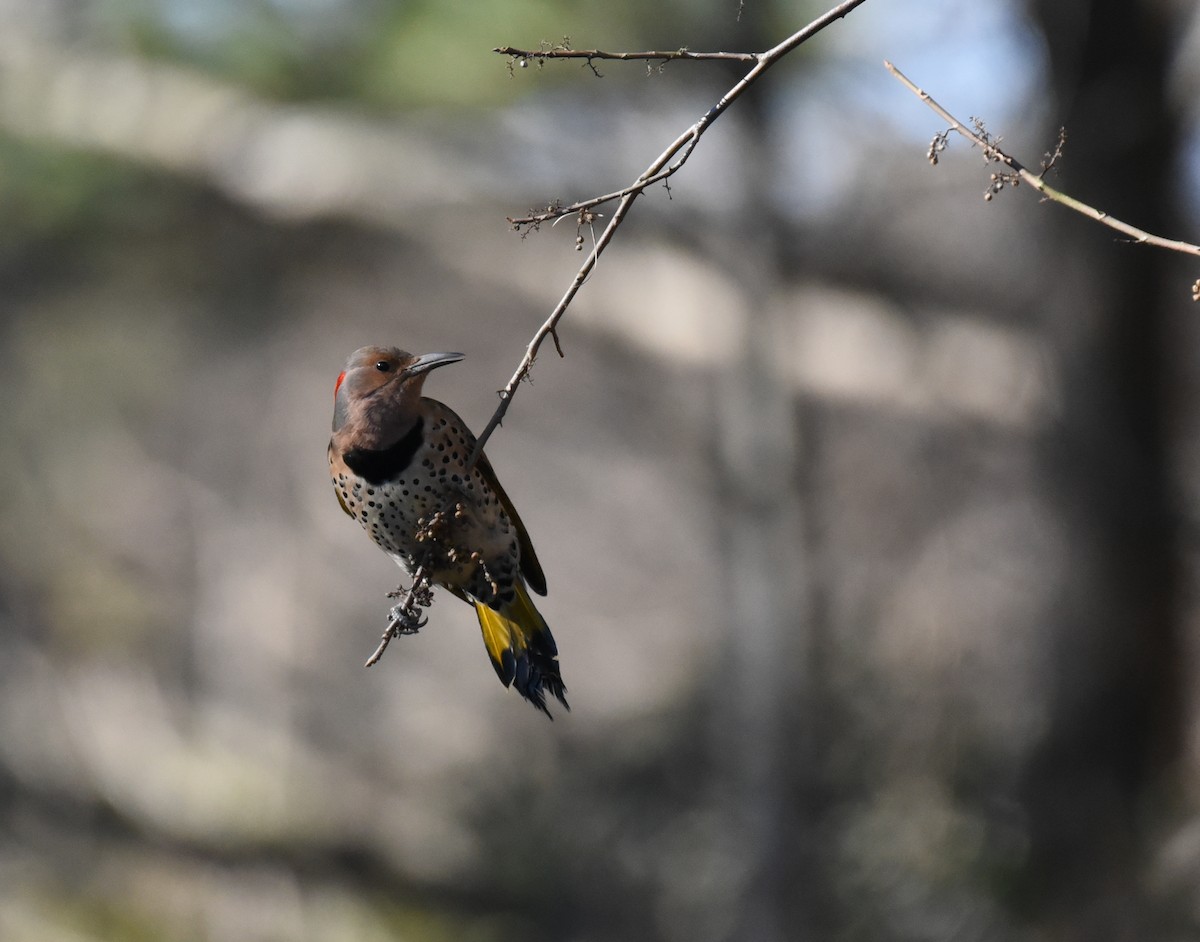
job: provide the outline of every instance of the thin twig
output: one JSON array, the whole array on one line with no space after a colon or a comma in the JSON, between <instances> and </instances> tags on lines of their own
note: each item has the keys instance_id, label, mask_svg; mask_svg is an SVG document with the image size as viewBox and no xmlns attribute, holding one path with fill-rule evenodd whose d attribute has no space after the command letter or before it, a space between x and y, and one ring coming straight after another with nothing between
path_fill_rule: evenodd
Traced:
<instances>
[{"instance_id":1,"label":"thin twig","mask_svg":"<svg viewBox=\"0 0 1200 942\"><path fill-rule=\"evenodd\" d=\"M494 53L510 56L515 60L587 59L630 61L639 60L656 60L671 61L684 60L701 61L706 60L757 61L759 54L730 52L692 52L684 48L671 51L610 52L599 50L578 50L563 46L556 46L540 49L520 49L509 46L493 48Z\"/></svg>"},{"instance_id":2,"label":"thin twig","mask_svg":"<svg viewBox=\"0 0 1200 942\"><path fill-rule=\"evenodd\" d=\"M581 212L626 196L635 191L639 192L661 180L665 180L679 168L675 167L666 167L646 181L639 177L635 183L599 197L590 197L568 206L552 203L540 212L532 212L527 216L508 216L509 226L517 230L524 226L532 226ZM690 155L684 155L685 160Z\"/></svg>"},{"instance_id":3,"label":"thin twig","mask_svg":"<svg viewBox=\"0 0 1200 942\"><path fill-rule=\"evenodd\" d=\"M947 123L950 128L980 148L988 159L1002 164L1047 199L1061 204L1127 236L1136 244L1145 244L1183 253L1200 256L1200 246L1155 235L1114 217L1053 188L1046 183L1043 174L1035 174L998 146L998 141L976 129L966 126L951 114L927 93L914 83L890 62L885 60L884 64L889 72ZM1061 142L1049 162L1054 163L1061 150Z\"/></svg>"},{"instance_id":4,"label":"thin twig","mask_svg":"<svg viewBox=\"0 0 1200 942\"><path fill-rule=\"evenodd\" d=\"M619 197L620 202L564 294L549 316L534 334L516 370L505 387L499 391L500 401L467 460L464 474L470 474L482 455L485 444L502 421L520 384L526 379L544 341L551 336L558 344L557 325L592 271L635 201L646 188L670 177L684 165L703 134L766 70L803 43L862 4L867 0L844 0L767 52L752 56L755 65L703 116L674 140L630 185L614 194L570 207L549 210L548 219L577 212ZM397 608L403 613L409 612L421 592L428 590L431 575L422 564L414 575L413 584ZM368 661L368 666L378 661L400 624L393 618L376 651ZM449 511L452 500L441 511Z\"/></svg>"},{"instance_id":5,"label":"thin twig","mask_svg":"<svg viewBox=\"0 0 1200 942\"><path fill-rule=\"evenodd\" d=\"M397 634L395 622L393 619L385 630L377 647L364 664L364 667L371 667L379 661L392 640Z\"/></svg>"}]
</instances>

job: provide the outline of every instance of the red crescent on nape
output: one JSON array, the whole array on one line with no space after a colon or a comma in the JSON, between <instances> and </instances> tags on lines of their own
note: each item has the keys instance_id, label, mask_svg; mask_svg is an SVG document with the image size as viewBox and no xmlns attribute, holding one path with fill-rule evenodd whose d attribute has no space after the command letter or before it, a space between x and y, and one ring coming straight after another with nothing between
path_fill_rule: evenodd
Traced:
<instances>
[{"instance_id":1,"label":"red crescent on nape","mask_svg":"<svg viewBox=\"0 0 1200 942\"><path fill-rule=\"evenodd\" d=\"M336 379L334 392L335 400L346 375L346 371L342 371Z\"/></svg>"}]
</instances>

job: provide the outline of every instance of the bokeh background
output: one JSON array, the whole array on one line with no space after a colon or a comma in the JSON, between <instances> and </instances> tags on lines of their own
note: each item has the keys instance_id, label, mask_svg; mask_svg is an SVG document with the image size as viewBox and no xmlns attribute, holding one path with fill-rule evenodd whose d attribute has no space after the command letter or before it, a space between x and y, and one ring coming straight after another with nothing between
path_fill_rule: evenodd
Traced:
<instances>
[{"instance_id":1,"label":"bokeh background","mask_svg":"<svg viewBox=\"0 0 1200 942\"><path fill-rule=\"evenodd\" d=\"M1134 245L1019 188L984 203L989 167L958 138L934 169L924 155L939 121L881 68L889 57L961 117L976 116L1033 167L1065 125L1068 149L1053 183L1148 230L1198 240L1200 19L1190 0L871 0L776 68L712 128L682 174L641 200L563 322L564 361L546 350L488 450L539 546L552 591L542 607L558 639L574 712L550 723L494 680L470 608L440 595L424 628L366 671L398 574L333 500L324 463L334 379L346 354L366 342L468 354L427 386L478 427L580 261L573 221L520 238L504 217L621 187L714 102L744 66L691 63L512 68L491 47L569 40L577 48L767 49L823 9L813 2L568 3L562 0L0 0L0 937L4 942L442 940L1185 940L1200 936L1200 744L1195 680L1200 591L1200 310L1190 297L1196 261Z\"/></svg>"}]
</instances>

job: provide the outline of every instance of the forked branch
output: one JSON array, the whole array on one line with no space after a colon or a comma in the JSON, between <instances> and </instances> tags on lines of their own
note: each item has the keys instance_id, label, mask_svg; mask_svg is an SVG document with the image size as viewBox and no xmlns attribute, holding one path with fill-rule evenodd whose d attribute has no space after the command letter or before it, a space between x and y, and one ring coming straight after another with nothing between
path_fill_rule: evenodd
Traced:
<instances>
[{"instance_id":1,"label":"forked branch","mask_svg":"<svg viewBox=\"0 0 1200 942\"><path fill-rule=\"evenodd\" d=\"M547 319L535 333L510 381L500 392L500 403L480 436L470 464L478 460L486 441L503 419L520 384L527 376L544 340L555 332L557 325L636 200L646 188L668 178L682 168L707 130L765 71L802 44L862 4L866 0L844 0L773 48L754 57L755 64L725 95L696 122L681 134L627 187L615 194L551 210L547 218L570 215L619 197L617 207L564 294Z\"/></svg>"},{"instance_id":2,"label":"forked branch","mask_svg":"<svg viewBox=\"0 0 1200 942\"><path fill-rule=\"evenodd\" d=\"M711 109L681 135L630 185L618 191L566 205L553 204L544 211L521 217L508 217L515 229L574 214L619 199L635 198L648 187L669 178L686 163L699 139L717 118L722 114L767 70L806 41L862 4L866 0L845 0L768 51L754 54L745 54L754 65ZM700 53L689 53L690 57L702 57ZM707 54L711 59L719 54Z\"/></svg>"}]
</instances>

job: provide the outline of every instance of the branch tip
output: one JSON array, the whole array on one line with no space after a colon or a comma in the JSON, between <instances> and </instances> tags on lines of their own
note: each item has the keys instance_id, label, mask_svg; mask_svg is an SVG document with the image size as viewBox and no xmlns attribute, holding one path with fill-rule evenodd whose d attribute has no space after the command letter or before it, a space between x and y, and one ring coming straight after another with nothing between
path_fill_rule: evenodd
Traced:
<instances>
[{"instance_id":1,"label":"branch tip","mask_svg":"<svg viewBox=\"0 0 1200 942\"><path fill-rule=\"evenodd\" d=\"M944 141L950 130L958 133L980 149L986 162L1003 164L1006 169L992 172L984 198L987 202L1006 186L1017 186L1022 180L1037 191L1043 199L1053 201L1122 233L1138 244L1146 244L1182 253L1200 256L1200 246L1155 235L1123 221L1050 187L1044 180L1046 173L1057 165L1065 148L1066 130L1060 129L1055 148L1044 156L1041 174L1034 174L1019 161L1000 147L1003 138L991 136L981 118L971 117L971 128L963 124L885 58L884 66L891 74L949 125L949 130L935 136L926 157L936 166L938 156L945 148Z\"/></svg>"}]
</instances>

